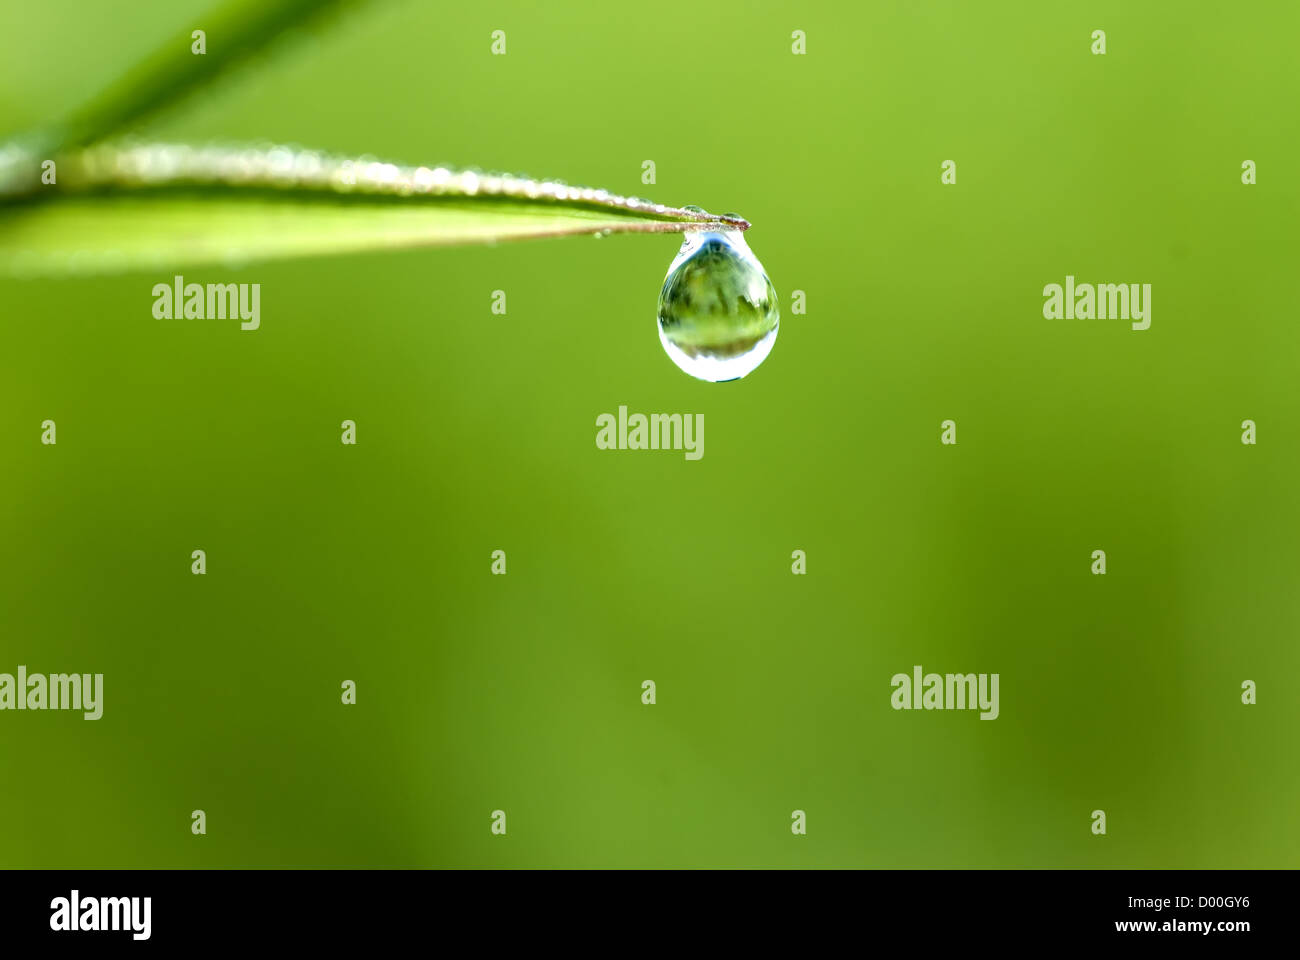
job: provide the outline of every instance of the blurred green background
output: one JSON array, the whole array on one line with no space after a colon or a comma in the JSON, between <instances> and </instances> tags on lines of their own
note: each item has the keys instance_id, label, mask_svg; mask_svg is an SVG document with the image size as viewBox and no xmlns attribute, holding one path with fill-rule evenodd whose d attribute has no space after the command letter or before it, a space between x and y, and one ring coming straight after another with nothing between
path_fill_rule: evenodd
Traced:
<instances>
[{"instance_id":1,"label":"blurred green background","mask_svg":"<svg viewBox=\"0 0 1300 960\"><path fill-rule=\"evenodd\" d=\"M628 8L576 3L393 3L366 10L212 89L148 131L164 139L272 140L405 162L480 165L743 214L784 307L776 350L747 380L717 385L690 380L665 357L654 326L655 299L678 237L589 238L182 271L191 282L261 282L262 326L151 317L153 273L68 281L0 280L0 671L104 673L104 718L52 712L0 713L0 865L24 867L910 867L1294 867L1300 865L1297 532L1296 112L1295 3L659 3ZM207 0L1 2L0 112L5 134L61 118L167 37L202 25ZM912 669L1001 674L1001 716L891 710L889 677ZM597 450L594 418L618 409L705 414L705 456ZM1153 324L1042 318L1044 284L1081 281L1152 283ZM58 421L58 446L39 444L43 419ZM191 550L207 550L208 575L190 575ZM507 551L508 575L489 575L492 550ZM1092 550L1107 550L1108 575L1089 574ZM952 418L960 443L940 446L940 421ZM341 420L357 421L357 446L340 444ZM342 680L357 681L358 705L340 705ZM489 55L494 29L507 31L508 55ZM790 834L793 809L807 811L808 836ZM807 291L807 315L789 313L791 290ZM1244 418L1258 422L1258 445L1239 442ZM1244 679L1259 683L1257 706L1239 702ZM1090 55L1092 30L1107 31L1107 55ZM793 549L807 551L808 575L791 575ZM489 833L494 809L507 811L508 835ZM1244 159L1258 163L1258 185L1240 184ZM195 808L207 811L207 836L189 832ZM1090 834L1096 808L1107 811L1108 836ZM658 704L640 704L644 679L657 681ZM952 159L959 182L941 187L940 163ZM807 55L791 55L794 29L807 32ZM490 312L495 289L508 292L508 314Z\"/></svg>"}]
</instances>

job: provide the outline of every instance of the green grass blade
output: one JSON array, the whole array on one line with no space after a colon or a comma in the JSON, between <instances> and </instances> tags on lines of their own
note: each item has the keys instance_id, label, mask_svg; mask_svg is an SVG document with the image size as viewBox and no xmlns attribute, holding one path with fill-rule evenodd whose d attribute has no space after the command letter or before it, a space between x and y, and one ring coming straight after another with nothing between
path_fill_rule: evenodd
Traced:
<instances>
[{"instance_id":1,"label":"green grass blade","mask_svg":"<svg viewBox=\"0 0 1300 960\"><path fill-rule=\"evenodd\" d=\"M367 0L227 0L205 16L178 29L175 35L65 122L30 138L46 155L125 134L141 122L247 60L251 56L289 34L317 23L324 15ZM192 30L203 29L206 36L206 52L200 55L192 52Z\"/></svg>"},{"instance_id":2,"label":"green grass blade","mask_svg":"<svg viewBox=\"0 0 1300 960\"><path fill-rule=\"evenodd\" d=\"M427 246L441 246L566 236L748 229L747 221L561 183L437 167L407 167L364 158L345 158L283 147L199 148L181 144L100 145L59 158L56 183L40 185L40 164L33 155L11 162L7 179L13 186L6 197L0 192L0 272L18 276L70 275L244 263L272 259Z\"/></svg>"}]
</instances>

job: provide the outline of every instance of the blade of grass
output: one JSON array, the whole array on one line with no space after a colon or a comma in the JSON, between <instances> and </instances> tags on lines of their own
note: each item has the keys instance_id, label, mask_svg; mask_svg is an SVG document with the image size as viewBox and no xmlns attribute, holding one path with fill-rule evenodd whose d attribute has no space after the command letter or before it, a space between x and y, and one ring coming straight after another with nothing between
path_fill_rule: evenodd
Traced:
<instances>
[{"instance_id":1,"label":"blade of grass","mask_svg":"<svg viewBox=\"0 0 1300 960\"><path fill-rule=\"evenodd\" d=\"M226 0L200 19L179 29L176 34L61 125L32 136L31 140L45 156L123 134L141 122L232 69L275 41L320 21L327 14L348 6L357 6L368 0ZM206 53L199 55L192 53L192 30L204 29L206 37Z\"/></svg>"},{"instance_id":2,"label":"blade of grass","mask_svg":"<svg viewBox=\"0 0 1300 960\"><path fill-rule=\"evenodd\" d=\"M746 230L749 224L737 216L719 216L556 182L443 168L401 167L365 157L352 159L281 147L195 148L186 145L107 143L103 139L141 122L291 30L301 28L327 12L367 0L229 0L201 22L212 45L204 55L192 54L188 33L175 37L60 127L0 145L0 272L16 275L72 274L223 263L379 249L619 232L673 232L703 229ZM57 177L46 183L42 164L53 159Z\"/></svg>"},{"instance_id":3,"label":"blade of grass","mask_svg":"<svg viewBox=\"0 0 1300 960\"><path fill-rule=\"evenodd\" d=\"M101 145L68 154L58 161L58 182L0 199L0 272L18 276L84 274L216 264L240 264L258 260L374 250L567 236L748 229L748 221L557 182L439 167L413 167L281 147L193 147L181 144ZM23 177L39 180L39 170L33 166Z\"/></svg>"}]
</instances>

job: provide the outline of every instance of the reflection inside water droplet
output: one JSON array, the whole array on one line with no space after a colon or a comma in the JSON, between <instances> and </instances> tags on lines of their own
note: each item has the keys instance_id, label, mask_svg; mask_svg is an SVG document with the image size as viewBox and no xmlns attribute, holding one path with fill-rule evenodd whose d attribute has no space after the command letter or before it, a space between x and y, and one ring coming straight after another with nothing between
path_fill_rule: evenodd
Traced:
<instances>
[{"instance_id":1,"label":"reflection inside water droplet","mask_svg":"<svg viewBox=\"0 0 1300 960\"><path fill-rule=\"evenodd\" d=\"M779 315L776 293L763 268L739 231L687 233L679 251L669 268L658 301L659 336L668 355L681 370L698 379L715 382L734 380L746 376L762 363L770 353L778 333Z\"/></svg>"}]
</instances>

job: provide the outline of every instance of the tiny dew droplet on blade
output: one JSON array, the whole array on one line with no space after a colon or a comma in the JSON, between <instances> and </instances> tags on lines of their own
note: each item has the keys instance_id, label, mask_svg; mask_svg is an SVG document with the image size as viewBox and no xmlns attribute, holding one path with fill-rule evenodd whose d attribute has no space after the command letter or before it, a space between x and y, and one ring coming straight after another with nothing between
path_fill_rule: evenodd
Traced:
<instances>
[{"instance_id":1,"label":"tiny dew droplet on blade","mask_svg":"<svg viewBox=\"0 0 1300 960\"><path fill-rule=\"evenodd\" d=\"M697 379L719 382L742 378L759 366L772 350L779 329L778 297L762 266L739 231L702 231L687 234L667 273L658 301L658 331L666 353L681 370ZM685 210L699 209L686 205Z\"/></svg>"}]
</instances>

